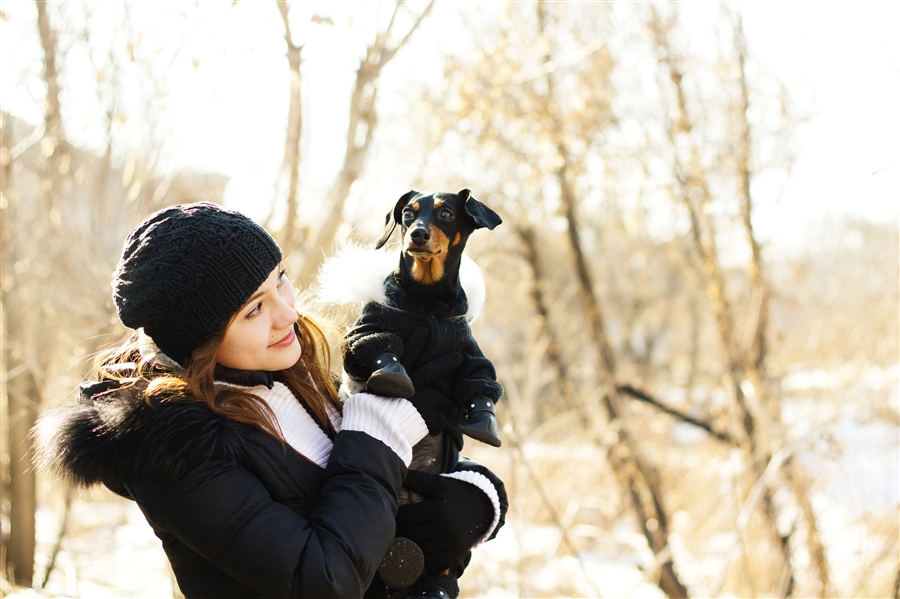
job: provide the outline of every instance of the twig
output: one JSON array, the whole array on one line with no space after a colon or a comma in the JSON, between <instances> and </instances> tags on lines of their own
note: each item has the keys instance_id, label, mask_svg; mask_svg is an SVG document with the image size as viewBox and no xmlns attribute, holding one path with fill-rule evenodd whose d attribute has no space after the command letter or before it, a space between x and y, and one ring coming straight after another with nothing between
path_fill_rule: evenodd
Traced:
<instances>
[{"instance_id":1,"label":"twig","mask_svg":"<svg viewBox=\"0 0 900 599\"><path fill-rule=\"evenodd\" d=\"M638 389L629 384L616 386L618 391L655 407L661 411L687 423L701 428L720 441L739 447L739 442L726 432L717 430L710 422L690 416L675 408L666 405L643 390Z\"/></svg>"},{"instance_id":2,"label":"twig","mask_svg":"<svg viewBox=\"0 0 900 599\"><path fill-rule=\"evenodd\" d=\"M721 569L718 582L711 596L718 596L721 592L729 562L733 560L733 554L748 524L752 512L771 484L778 471L788 458L789 454L784 448L774 454L768 463L762 475L756 481L747 496L739 512L734 529L736 536L731 548L724 552L724 563Z\"/></svg>"},{"instance_id":3,"label":"twig","mask_svg":"<svg viewBox=\"0 0 900 599\"><path fill-rule=\"evenodd\" d=\"M534 82L551 74L572 68L607 47L607 40L595 40L595 41L583 47L580 53L565 64L558 64L554 62L546 62L538 72L534 74L528 74L515 78L509 82L509 85L522 85Z\"/></svg>"},{"instance_id":4,"label":"twig","mask_svg":"<svg viewBox=\"0 0 900 599\"><path fill-rule=\"evenodd\" d=\"M540 479L531 466L526 457L517 433L513 425L508 432L508 437L519 457L523 466L540 498L542 503L549 513L552 520L560 532L562 542L577 561L584 574L585 580L597 597L603 596L600 590L593 582L590 575L590 571L582 558L580 553L569 538L567 529L563 523L561 518L553 506L542 485Z\"/></svg>"},{"instance_id":5,"label":"twig","mask_svg":"<svg viewBox=\"0 0 900 599\"><path fill-rule=\"evenodd\" d=\"M50 577L54 568L57 557L61 549L61 545L66 533L68 520L71 512L72 494L72 488L67 486L65 492L63 515L59 531L50 556L49 562L43 577L41 584L41 589L46 588Z\"/></svg>"},{"instance_id":6,"label":"twig","mask_svg":"<svg viewBox=\"0 0 900 599\"><path fill-rule=\"evenodd\" d=\"M892 595L893 599L900 599L900 568L898 568L895 578Z\"/></svg>"}]
</instances>

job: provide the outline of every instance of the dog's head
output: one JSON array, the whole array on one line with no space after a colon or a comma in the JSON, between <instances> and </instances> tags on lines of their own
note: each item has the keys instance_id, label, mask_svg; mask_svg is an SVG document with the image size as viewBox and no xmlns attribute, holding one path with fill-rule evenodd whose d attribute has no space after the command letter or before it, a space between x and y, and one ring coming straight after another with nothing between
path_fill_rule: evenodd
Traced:
<instances>
[{"instance_id":1,"label":"dog's head","mask_svg":"<svg viewBox=\"0 0 900 599\"><path fill-rule=\"evenodd\" d=\"M415 191L406 192L397 202L393 210L387 213L384 233L375 246L377 250L385 245L396 227L400 226L403 239L403 254L411 260L411 273L416 282L426 285L438 283L450 269L458 269L460 257L468 237L475 229L484 228L493 229L502 222L500 216L472 196L469 189L463 189L456 193L426 193Z\"/></svg>"}]
</instances>

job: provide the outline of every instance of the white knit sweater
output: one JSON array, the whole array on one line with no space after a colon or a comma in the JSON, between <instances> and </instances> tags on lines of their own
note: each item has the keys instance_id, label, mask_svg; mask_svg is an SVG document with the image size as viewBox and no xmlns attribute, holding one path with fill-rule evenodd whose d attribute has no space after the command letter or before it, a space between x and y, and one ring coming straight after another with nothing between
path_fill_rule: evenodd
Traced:
<instances>
[{"instance_id":1,"label":"white knit sweater","mask_svg":"<svg viewBox=\"0 0 900 599\"><path fill-rule=\"evenodd\" d=\"M427 434L427 426L413 405L405 399L385 398L363 393L352 396L344 403L343 416L326 403L326 411L336 431L351 430L363 432L385 443L409 466L412 456L412 447ZM282 382L275 382L272 390L264 386L244 387L221 382L216 384L235 387L261 398L271 409L284 438L297 452L322 467L326 466L334 443L317 424L312 417Z\"/></svg>"}]
</instances>

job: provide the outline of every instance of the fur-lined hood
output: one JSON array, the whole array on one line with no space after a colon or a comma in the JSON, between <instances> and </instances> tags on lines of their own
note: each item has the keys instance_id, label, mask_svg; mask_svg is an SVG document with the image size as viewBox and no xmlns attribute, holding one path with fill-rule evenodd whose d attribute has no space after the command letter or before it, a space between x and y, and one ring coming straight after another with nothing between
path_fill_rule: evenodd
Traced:
<instances>
[{"instance_id":1,"label":"fur-lined hood","mask_svg":"<svg viewBox=\"0 0 900 599\"><path fill-rule=\"evenodd\" d=\"M141 379L126 379L122 381L108 380L84 383L77 403L45 411L35 426L36 464L75 485L86 486L102 483L117 493L128 496L122 482L134 476L150 473L166 473L174 479L199 460L214 455L239 460L244 452L246 438L256 432L250 427L214 413L201 404L177 397L148 401L143 397L148 381Z\"/></svg>"}]
</instances>

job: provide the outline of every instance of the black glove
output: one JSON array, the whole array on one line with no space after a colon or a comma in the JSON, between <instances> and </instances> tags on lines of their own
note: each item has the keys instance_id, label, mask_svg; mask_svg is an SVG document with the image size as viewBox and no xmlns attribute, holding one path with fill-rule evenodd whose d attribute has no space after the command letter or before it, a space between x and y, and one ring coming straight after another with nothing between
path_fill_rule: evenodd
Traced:
<instances>
[{"instance_id":1,"label":"black glove","mask_svg":"<svg viewBox=\"0 0 900 599\"><path fill-rule=\"evenodd\" d=\"M498 522L487 541L495 538L500 529L505 523L505 516L509 507L509 502L503 481L494 473L489 469L478 462L461 456L454 472L465 471L472 471L477 472L485 476L492 484L495 488L498 495L500 512Z\"/></svg>"},{"instance_id":2,"label":"black glove","mask_svg":"<svg viewBox=\"0 0 900 599\"><path fill-rule=\"evenodd\" d=\"M494 519L494 508L491 501L481 489L471 483L439 475L410 470L404 483L404 487L424 497L423 502L402 506L398 509L396 536L409 538L422 548L425 558L425 571L430 574L437 574L454 565L464 565L468 560L467 555L475 542L485 535Z\"/></svg>"}]
</instances>

